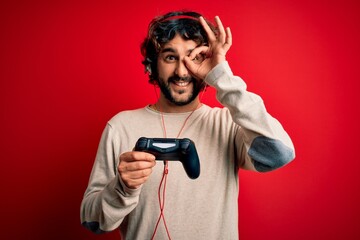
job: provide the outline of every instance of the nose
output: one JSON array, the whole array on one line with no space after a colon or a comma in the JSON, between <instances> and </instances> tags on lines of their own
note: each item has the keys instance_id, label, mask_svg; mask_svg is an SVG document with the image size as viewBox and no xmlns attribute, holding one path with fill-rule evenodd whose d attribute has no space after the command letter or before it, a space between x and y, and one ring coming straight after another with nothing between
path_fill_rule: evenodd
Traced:
<instances>
[{"instance_id":1,"label":"nose","mask_svg":"<svg viewBox=\"0 0 360 240\"><path fill-rule=\"evenodd\" d=\"M178 62L175 70L175 74L180 77L187 77L188 75L188 69L186 67L183 59L180 59Z\"/></svg>"}]
</instances>

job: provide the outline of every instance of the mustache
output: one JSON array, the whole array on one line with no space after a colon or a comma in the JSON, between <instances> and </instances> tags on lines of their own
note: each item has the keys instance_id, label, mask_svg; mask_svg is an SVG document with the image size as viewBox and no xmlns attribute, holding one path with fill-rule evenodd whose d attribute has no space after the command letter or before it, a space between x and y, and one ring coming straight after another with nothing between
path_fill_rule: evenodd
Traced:
<instances>
[{"instance_id":1,"label":"mustache","mask_svg":"<svg viewBox=\"0 0 360 240\"><path fill-rule=\"evenodd\" d=\"M192 76L181 77L176 75L172 76L168 78L168 82L181 81L189 82L195 80Z\"/></svg>"}]
</instances>

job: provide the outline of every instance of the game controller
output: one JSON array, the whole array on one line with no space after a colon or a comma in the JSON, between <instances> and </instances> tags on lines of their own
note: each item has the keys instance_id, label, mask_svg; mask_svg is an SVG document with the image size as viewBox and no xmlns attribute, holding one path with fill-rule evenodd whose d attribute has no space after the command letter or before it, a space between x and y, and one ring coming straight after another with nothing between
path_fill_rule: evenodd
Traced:
<instances>
[{"instance_id":1,"label":"game controller","mask_svg":"<svg viewBox=\"0 0 360 240\"><path fill-rule=\"evenodd\" d=\"M153 154L156 158L156 160L170 160L168 161L176 160L180 161L183 165L184 169L187 174L189 178L194 179L198 178L200 174L200 164L197 152L193 141L187 138L180 139L172 138L150 138L142 137L138 139L134 151L140 151L147 152Z\"/></svg>"}]
</instances>

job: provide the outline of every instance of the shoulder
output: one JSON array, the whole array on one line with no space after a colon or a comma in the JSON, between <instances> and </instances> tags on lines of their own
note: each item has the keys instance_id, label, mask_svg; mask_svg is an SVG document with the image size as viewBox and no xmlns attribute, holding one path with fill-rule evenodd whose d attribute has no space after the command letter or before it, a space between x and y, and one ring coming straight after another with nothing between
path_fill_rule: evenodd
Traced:
<instances>
[{"instance_id":1,"label":"shoulder","mask_svg":"<svg viewBox=\"0 0 360 240\"><path fill-rule=\"evenodd\" d=\"M135 121L139 121L140 119L144 119L147 115L151 114L149 110L147 108L149 107L145 107L136 109L130 110L128 110L122 111L113 116L108 122L108 126L109 125L114 128L115 128L120 125L127 124Z\"/></svg>"},{"instance_id":2,"label":"shoulder","mask_svg":"<svg viewBox=\"0 0 360 240\"><path fill-rule=\"evenodd\" d=\"M204 104L203 114L204 113L206 115L216 117L220 117L222 118L226 116L230 116L230 113L228 108L224 107L211 107L207 105Z\"/></svg>"},{"instance_id":3,"label":"shoulder","mask_svg":"<svg viewBox=\"0 0 360 240\"><path fill-rule=\"evenodd\" d=\"M225 107L210 107L206 105L204 106L203 107L203 111L201 117L201 121L204 121L210 123L208 124L219 125L217 124L224 125L228 125L233 123L231 115L229 109Z\"/></svg>"}]
</instances>

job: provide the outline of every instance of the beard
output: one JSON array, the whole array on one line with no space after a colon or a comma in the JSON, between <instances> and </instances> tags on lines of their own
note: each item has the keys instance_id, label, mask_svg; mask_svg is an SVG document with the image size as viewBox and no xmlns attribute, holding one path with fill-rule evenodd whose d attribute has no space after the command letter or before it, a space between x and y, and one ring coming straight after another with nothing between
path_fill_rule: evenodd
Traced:
<instances>
[{"instance_id":1,"label":"beard","mask_svg":"<svg viewBox=\"0 0 360 240\"><path fill-rule=\"evenodd\" d=\"M197 97L200 92L204 87L204 85L192 77L185 77L181 78L177 76L171 76L173 77L169 77L167 82L166 83L163 79L159 78L158 83L159 86L161 91L167 100L168 100L172 103L178 106L182 106L186 105L190 103ZM191 82L193 85L191 93L190 93L186 99L181 100L177 100L172 92L170 85L170 84L180 80L183 81L187 82ZM184 90L183 90L176 92L180 95L182 94L186 94Z\"/></svg>"}]
</instances>

